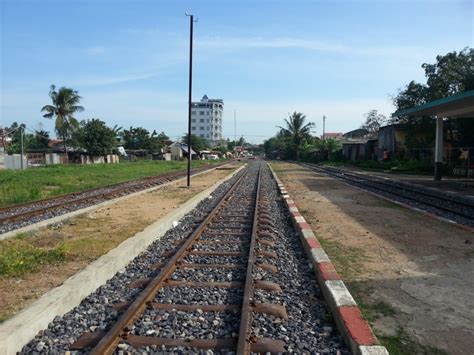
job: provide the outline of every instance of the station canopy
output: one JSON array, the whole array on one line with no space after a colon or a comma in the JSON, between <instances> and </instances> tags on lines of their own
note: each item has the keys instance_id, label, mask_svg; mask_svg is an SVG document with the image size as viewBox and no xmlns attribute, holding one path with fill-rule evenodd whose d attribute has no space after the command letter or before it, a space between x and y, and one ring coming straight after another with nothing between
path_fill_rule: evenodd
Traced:
<instances>
[{"instance_id":1,"label":"station canopy","mask_svg":"<svg viewBox=\"0 0 474 355\"><path fill-rule=\"evenodd\" d=\"M408 116L432 116L453 118L468 117L474 118L474 90L472 90L461 93L452 96L429 102L425 104L406 109L400 110L392 114L393 117Z\"/></svg>"}]
</instances>

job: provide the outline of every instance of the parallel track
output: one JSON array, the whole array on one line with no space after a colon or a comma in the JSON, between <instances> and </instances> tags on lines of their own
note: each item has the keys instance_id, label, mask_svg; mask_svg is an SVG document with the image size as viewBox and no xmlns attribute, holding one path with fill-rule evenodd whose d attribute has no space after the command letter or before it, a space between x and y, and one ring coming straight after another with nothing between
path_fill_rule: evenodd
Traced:
<instances>
[{"instance_id":1,"label":"parallel track","mask_svg":"<svg viewBox=\"0 0 474 355\"><path fill-rule=\"evenodd\" d=\"M424 188L420 186L403 182L373 176L369 176L357 173L330 167L322 167L309 164L301 163L301 165L312 170L326 174L362 188L386 195L402 198L416 204L415 208L427 209L431 212L435 212L443 218L446 212L449 220L458 217L461 224L466 224L470 226L474 226L474 202L460 197L456 197Z\"/></svg>"},{"instance_id":2,"label":"parallel track","mask_svg":"<svg viewBox=\"0 0 474 355\"><path fill-rule=\"evenodd\" d=\"M163 174L95 188L73 193L26 203L0 208L0 229L13 230L23 226L22 223L28 222L31 218L46 219L82 208L84 206L96 204L108 200L146 189L158 186L186 176L186 171L177 171ZM191 170L193 174L221 166L227 163L221 163Z\"/></svg>"},{"instance_id":3,"label":"parallel track","mask_svg":"<svg viewBox=\"0 0 474 355\"><path fill-rule=\"evenodd\" d=\"M136 280L132 286L137 287L141 286L145 287L131 303L117 305L123 312L112 326L104 333L86 333L72 345L71 350L83 350L92 348L90 354L112 354L120 343L130 344L136 349L147 346L157 346L161 348L178 348L222 350L234 351L238 354L261 353L280 353L285 351L284 341L267 338L255 338L252 334L252 317L254 313L264 313L285 319L287 315L286 309L283 305L264 303L256 304L254 300L254 289L258 288L273 292L281 292L280 288L277 284L266 281L254 281L253 274L255 268L261 268L273 272L278 272L273 264L257 263L257 255L262 255L268 258L277 258L276 254L267 249L272 247L275 237L267 200L261 193L261 180L263 164L259 164L258 172L251 167L244 172L231 187L216 206L190 235L181 241L176 250L170 253L168 261L154 266L159 270L154 278L143 280ZM147 336L133 334L134 325L149 310L161 310L185 312L240 312L240 323L237 337L226 337L218 339L194 339ZM160 290L171 287L214 288L234 289L243 287L243 295L240 303L230 304L203 304L159 303L155 301ZM203 269L236 269L245 272L245 279L220 282L179 280L184 270ZM226 257L235 257L247 261L240 263L193 263L188 260L199 256ZM226 245L237 246L238 251L224 250Z\"/></svg>"}]
</instances>

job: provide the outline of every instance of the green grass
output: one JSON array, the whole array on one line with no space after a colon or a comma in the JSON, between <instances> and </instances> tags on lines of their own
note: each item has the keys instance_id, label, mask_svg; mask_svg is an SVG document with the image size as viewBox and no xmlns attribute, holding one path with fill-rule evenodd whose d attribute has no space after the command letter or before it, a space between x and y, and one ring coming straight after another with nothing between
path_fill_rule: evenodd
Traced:
<instances>
[{"instance_id":1,"label":"green grass","mask_svg":"<svg viewBox=\"0 0 474 355\"><path fill-rule=\"evenodd\" d=\"M177 170L185 169L187 161L139 161L137 162L122 162L118 164L65 165L56 165L19 171L20 170L0 170L0 208L12 205L41 199L98 187ZM220 161L193 161L193 168Z\"/></svg>"},{"instance_id":2,"label":"green grass","mask_svg":"<svg viewBox=\"0 0 474 355\"><path fill-rule=\"evenodd\" d=\"M27 272L36 270L40 266L46 264L56 264L62 262L66 259L66 251L60 246L52 249L40 248L30 245L26 238L18 237L7 241L3 241L0 250L0 276L11 277L21 276Z\"/></svg>"},{"instance_id":3,"label":"green grass","mask_svg":"<svg viewBox=\"0 0 474 355\"><path fill-rule=\"evenodd\" d=\"M359 274L363 269L363 262L367 259L364 250L360 248L346 246L339 242L322 238L318 234L318 238L323 248L329 256L331 260L334 264L338 272L344 280L351 280Z\"/></svg>"},{"instance_id":4,"label":"green grass","mask_svg":"<svg viewBox=\"0 0 474 355\"><path fill-rule=\"evenodd\" d=\"M399 329L395 336L390 336L378 334L377 337L383 346L384 345L386 347L390 355L410 355L414 354L427 355L445 355L448 353L443 350L439 349L435 347L422 345L417 342L410 337L403 329Z\"/></svg>"}]
</instances>

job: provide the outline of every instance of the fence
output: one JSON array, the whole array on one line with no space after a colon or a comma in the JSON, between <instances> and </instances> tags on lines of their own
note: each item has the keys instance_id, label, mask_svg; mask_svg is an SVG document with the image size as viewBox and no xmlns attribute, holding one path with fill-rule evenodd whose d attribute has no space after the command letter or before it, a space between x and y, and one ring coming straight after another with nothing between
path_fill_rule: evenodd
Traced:
<instances>
[{"instance_id":1,"label":"fence","mask_svg":"<svg viewBox=\"0 0 474 355\"><path fill-rule=\"evenodd\" d=\"M446 166L448 174L454 176L474 178L474 147L459 147L457 148L445 148L443 160ZM420 149L411 149L406 151L405 158L434 163L434 148L424 148Z\"/></svg>"}]
</instances>

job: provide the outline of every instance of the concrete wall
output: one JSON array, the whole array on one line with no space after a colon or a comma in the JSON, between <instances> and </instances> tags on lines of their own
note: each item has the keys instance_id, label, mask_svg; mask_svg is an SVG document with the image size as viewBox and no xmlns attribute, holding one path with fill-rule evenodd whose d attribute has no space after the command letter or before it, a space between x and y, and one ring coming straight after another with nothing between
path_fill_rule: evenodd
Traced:
<instances>
[{"instance_id":1,"label":"concrete wall","mask_svg":"<svg viewBox=\"0 0 474 355\"><path fill-rule=\"evenodd\" d=\"M0 169L5 169L5 159L6 153L5 155L4 148L2 147L0 147Z\"/></svg>"},{"instance_id":2,"label":"concrete wall","mask_svg":"<svg viewBox=\"0 0 474 355\"><path fill-rule=\"evenodd\" d=\"M21 159L23 159L23 168L26 169L27 165L27 161L26 156L21 157L21 155L19 154L15 154L11 155L6 155L5 158L5 165L6 169L10 169L15 170L21 169Z\"/></svg>"}]
</instances>

